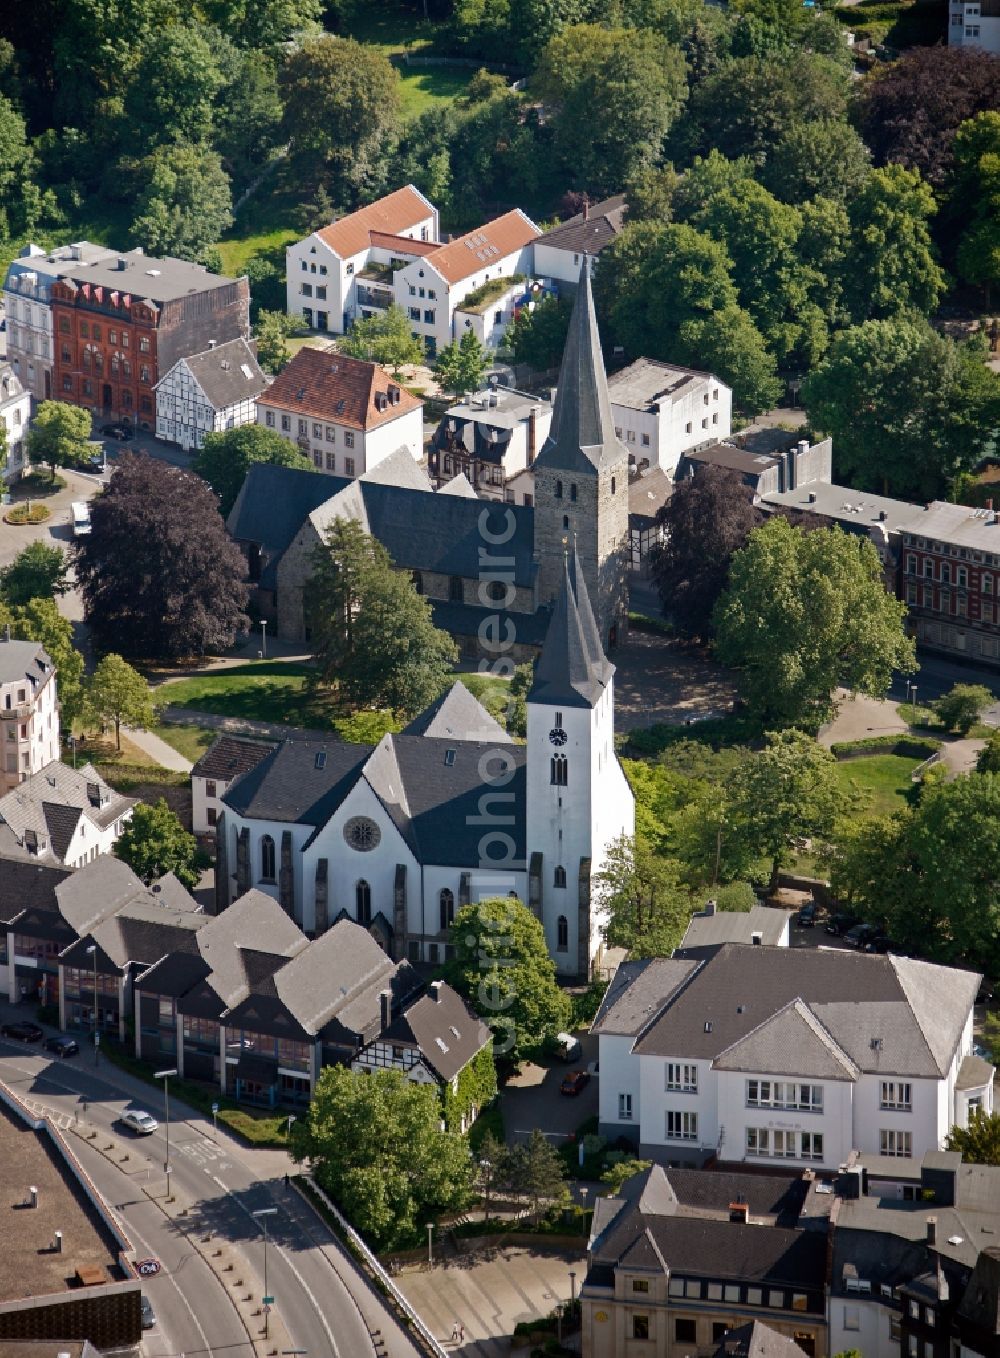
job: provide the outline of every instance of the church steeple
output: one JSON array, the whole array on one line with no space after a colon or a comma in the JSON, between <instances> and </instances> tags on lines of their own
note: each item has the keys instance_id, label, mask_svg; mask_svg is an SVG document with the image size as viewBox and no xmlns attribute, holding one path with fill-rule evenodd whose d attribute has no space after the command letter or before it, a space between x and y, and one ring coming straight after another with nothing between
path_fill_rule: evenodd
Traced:
<instances>
[{"instance_id":1,"label":"church steeple","mask_svg":"<svg viewBox=\"0 0 1000 1358\"><path fill-rule=\"evenodd\" d=\"M590 273L590 257L584 254L579 284L562 360L549 434L535 462L534 467L574 473L592 473L621 460L625 453L616 435L594 305Z\"/></svg>"},{"instance_id":2,"label":"church steeple","mask_svg":"<svg viewBox=\"0 0 1000 1358\"><path fill-rule=\"evenodd\" d=\"M557 707L595 707L614 673L614 668L605 656L583 576L574 554L572 561L564 554L563 577L527 701Z\"/></svg>"}]
</instances>

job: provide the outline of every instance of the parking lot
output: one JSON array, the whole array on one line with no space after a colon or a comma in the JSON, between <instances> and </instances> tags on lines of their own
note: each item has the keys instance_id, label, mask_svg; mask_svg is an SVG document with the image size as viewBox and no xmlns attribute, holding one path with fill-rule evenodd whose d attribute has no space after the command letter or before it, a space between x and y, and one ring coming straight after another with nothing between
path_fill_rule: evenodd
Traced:
<instances>
[{"instance_id":1,"label":"parking lot","mask_svg":"<svg viewBox=\"0 0 1000 1358\"><path fill-rule=\"evenodd\" d=\"M581 1034L582 1055L579 1061L567 1064L556 1061L542 1065L527 1062L503 1090L502 1099L506 1139L510 1145L525 1140L536 1127L557 1144L576 1131L579 1125L598 1112L598 1074L592 1074L582 1091L572 1096L561 1094L560 1089L563 1079L572 1072L590 1068L597 1062L597 1038L588 1034Z\"/></svg>"}]
</instances>

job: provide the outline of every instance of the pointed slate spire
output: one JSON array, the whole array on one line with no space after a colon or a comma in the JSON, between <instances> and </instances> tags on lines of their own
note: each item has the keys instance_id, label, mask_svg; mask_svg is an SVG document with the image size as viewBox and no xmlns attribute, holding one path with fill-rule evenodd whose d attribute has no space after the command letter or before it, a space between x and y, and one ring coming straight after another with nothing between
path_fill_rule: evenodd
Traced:
<instances>
[{"instance_id":1,"label":"pointed slate spire","mask_svg":"<svg viewBox=\"0 0 1000 1358\"><path fill-rule=\"evenodd\" d=\"M624 449L616 436L594 305L590 273L590 257L584 254L578 289L563 355L550 431L534 465L558 470L591 473L625 457Z\"/></svg>"},{"instance_id":2,"label":"pointed slate spire","mask_svg":"<svg viewBox=\"0 0 1000 1358\"><path fill-rule=\"evenodd\" d=\"M572 570L568 556L564 558L563 577L527 701L561 707L595 707L614 671L604 655L582 573L578 574L576 584L572 575L578 572L574 561Z\"/></svg>"}]
</instances>

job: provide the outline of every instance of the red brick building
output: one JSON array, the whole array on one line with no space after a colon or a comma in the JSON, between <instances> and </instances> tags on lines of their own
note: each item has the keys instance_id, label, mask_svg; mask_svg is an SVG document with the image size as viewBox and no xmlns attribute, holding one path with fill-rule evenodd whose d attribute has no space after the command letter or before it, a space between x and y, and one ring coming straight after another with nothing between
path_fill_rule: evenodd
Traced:
<instances>
[{"instance_id":1,"label":"red brick building","mask_svg":"<svg viewBox=\"0 0 1000 1358\"><path fill-rule=\"evenodd\" d=\"M155 430L155 384L180 358L208 350L211 343L250 338L248 279L230 279L208 272L203 266L171 258L156 259L133 250L55 280L51 292L54 338L53 397L90 409L98 417L127 422L143 429Z\"/></svg>"},{"instance_id":2,"label":"red brick building","mask_svg":"<svg viewBox=\"0 0 1000 1358\"><path fill-rule=\"evenodd\" d=\"M1000 664L1000 516L991 509L980 509L934 501L922 511L918 509L900 528L902 537L900 562L903 595L909 607L910 629L920 646L987 664Z\"/></svg>"}]
</instances>

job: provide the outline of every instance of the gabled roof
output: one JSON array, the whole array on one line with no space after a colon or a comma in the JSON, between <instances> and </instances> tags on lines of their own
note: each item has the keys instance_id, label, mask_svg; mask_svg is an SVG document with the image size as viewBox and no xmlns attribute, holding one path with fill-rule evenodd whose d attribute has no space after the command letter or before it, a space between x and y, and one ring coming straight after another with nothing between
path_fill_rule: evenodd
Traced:
<instances>
[{"instance_id":1,"label":"gabled roof","mask_svg":"<svg viewBox=\"0 0 1000 1358\"><path fill-rule=\"evenodd\" d=\"M750 944L754 934L760 934L762 944L778 945L783 937L788 920L789 910L756 904L747 912L714 910L710 913L702 912L692 916L676 955L692 955L692 950L730 942Z\"/></svg>"},{"instance_id":2,"label":"gabled roof","mask_svg":"<svg viewBox=\"0 0 1000 1358\"><path fill-rule=\"evenodd\" d=\"M764 1074L793 1074L804 1077L831 1080L855 1080L859 1074L858 1068L837 1045L801 1000L797 998L717 1056L713 1062L713 1069L754 1072Z\"/></svg>"},{"instance_id":3,"label":"gabled roof","mask_svg":"<svg viewBox=\"0 0 1000 1358\"><path fill-rule=\"evenodd\" d=\"M324 824L356 782L373 746L345 743L332 738L328 740L285 740L274 749L249 772L238 779L229 787L223 798L224 804L245 818L317 825Z\"/></svg>"},{"instance_id":4,"label":"gabled roof","mask_svg":"<svg viewBox=\"0 0 1000 1358\"><path fill-rule=\"evenodd\" d=\"M469 1008L458 994L446 982L435 983L431 991L406 1008L403 1014L392 1023L385 1036L414 1043L420 1050L425 1060L442 1081L452 1080L491 1040L490 1029Z\"/></svg>"},{"instance_id":5,"label":"gabled roof","mask_svg":"<svg viewBox=\"0 0 1000 1358\"><path fill-rule=\"evenodd\" d=\"M60 913L70 927L81 936L91 931L99 921L119 910L127 903L146 893L146 886L127 864L112 855L101 854L72 874L56 887L56 896Z\"/></svg>"},{"instance_id":6,"label":"gabled roof","mask_svg":"<svg viewBox=\"0 0 1000 1358\"><path fill-rule=\"evenodd\" d=\"M53 674L53 662L44 648L38 642L10 639L0 630L0 684L28 680L31 686L30 698L34 698L39 683L47 680Z\"/></svg>"},{"instance_id":7,"label":"gabled roof","mask_svg":"<svg viewBox=\"0 0 1000 1358\"><path fill-rule=\"evenodd\" d=\"M259 545L266 556L261 578L262 587L271 589L275 587L278 564L311 513L351 482L346 478L329 476L317 471L294 469L267 463L254 463L250 468L227 520L227 528L234 541Z\"/></svg>"},{"instance_id":8,"label":"gabled roof","mask_svg":"<svg viewBox=\"0 0 1000 1358\"><path fill-rule=\"evenodd\" d=\"M477 493L465 473L460 472L438 487L437 494L451 495L474 499L478 499Z\"/></svg>"},{"instance_id":9,"label":"gabled roof","mask_svg":"<svg viewBox=\"0 0 1000 1358\"><path fill-rule=\"evenodd\" d=\"M624 227L627 205L623 195L618 195L589 206L586 213L578 213L545 233L539 243L561 250L593 256L597 255L620 234Z\"/></svg>"},{"instance_id":10,"label":"gabled roof","mask_svg":"<svg viewBox=\"0 0 1000 1358\"><path fill-rule=\"evenodd\" d=\"M461 681L457 681L422 713L411 721L404 729L404 734L455 740L508 743L508 736L505 730L470 692Z\"/></svg>"},{"instance_id":11,"label":"gabled roof","mask_svg":"<svg viewBox=\"0 0 1000 1358\"><path fill-rule=\"evenodd\" d=\"M563 582L553 608L552 615L527 701L554 706L577 707L595 707L615 671L604 654L583 575L574 555L572 565L568 557L564 561Z\"/></svg>"},{"instance_id":12,"label":"gabled roof","mask_svg":"<svg viewBox=\"0 0 1000 1358\"><path fill-rule=\"evenodd\" d=\"M56 887L70 876L70 870L26 860L5 858L0 857L0 925L9 925L26 909L47 910L55 914L57 910L56 897Z\"/></svg>"},{"instance_id":13,"label":"gabled roof","mask_svg":"<svg viewBox=\"0 0 1000 1358\"><path fill-rule=\"evenodd\" d=\"M448 283L454 285L513 254L541 235L539 228L518 207L445 245L440 246L425 257L425 263L432 267Z\"/></svg>"},{"instance_id":14,"label":"gabled roof","mask_svg":"<svg viewBox=\"0 0 1000 1358\"><path fill-rule=\"evenodd\" d=\"M433 216L434 210L426 198L412 185L407 185L315 232L340 258L346 259L363 252L373 243L371 237L373 232L396 236Z\"/></svg>"},{"instance_id":15,"label":"gabled roof","mask_svg":"<svg viewBox=\"0 0 1000 1358\"><path fill-rule=\"evenodd\" d=\"M213 409L219 411L243 401L253 400L263 392L268 383L253 351L245 339L238 338L179 360L185 363ZM172 369L156 385L162 386Z\"/></svg>"},{"instance_id":16,"label":"gabled roof","mask_svg":"<svg viewBox=\"0 0 1000 1358\"><path fill-rule=\"evenodd\" d=\"M104 831L136 804L137 798L125 796L109 786L88 762L75 770L59 760L53 760L0 798L0 820L10 828L20 846L58 861L63 859L81 818L85 818L95 829ZM35 837L34 849L26 837Z\"/></svg>"},{"instance_id":17,"label":"gabled roof","mask_svg":"<svg viewBox=\"0 0 1000 1358\"><path fill-rule=\"evenodd\" d=\"M676 991L693 973L697 965L695 961L670 958L627 960L619 966L605 994L590 1032L608 1035L637 1036Z\"/></svg>"},{"instance_id":18,"label":"gabled roof","mask_svg":"<svg viewBox=\"0 0 1000 1358\"><path fill-rule=\"evenodd\" d=\"M350 920L342 920L302 950L275 973L274 980L277 996L310 1035L317 1035L336 1013L361 992L372 992L371 1005L376 1012L379 1006L378 993L386 984L396 969L395 965L367 930Z\"/></svg>"},{"instance_id":19,"label":"gabled roof","mask_svg":"<svg viewBox=\"0 0 1000 1358\"><path fill-rule=\"evenodd\" d=\"M727 1332L716 1351L715 1358L797 1358L803 1351L793 1338L778 1332L762 1321L754 1320Z\"/></svg>"},{"instance_id":20,"label":"gabled roof","mask_svg":"<svg viewBox=\"0 0 1000 1358\"><path fill-rule=\"evenodd\" d=\"M195 764L191 772L191 777L199 777L227 783L256 767L276 746L276 742L222 735L218 737Z\"/></svg>"},{"instance_id":21,"label":"gabled roof","mask_svg":"<svg viewBox=\"0 0 1000 1358\"><path fill-rule=\"evenodd\" d=\"M368 431L389 423L403 415L422 409L422 402L377 364L327 350L305 347L298 352L260 398L265 405L317 420L330 422L360 431Z\"/></svg>"},{"instance_id":22,"label":"gabled roof","mask_svg":"<svg viewBox=\"0 0 1000 1358\"><path fill-rule=\"evenodd\" d=\"M580 280L562 359L550 430L536 460L535 467L591 475L596 471L621 463L627 464L627 452L616 435L594 304L588 258L582 261ZM623 474L622 493L627 492L627 480Z\"/></svg>"}]
</instances>

